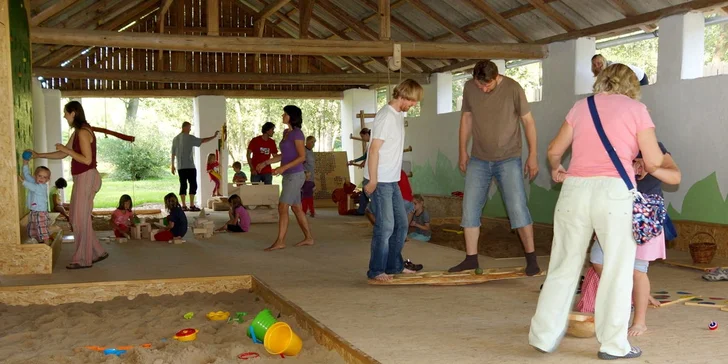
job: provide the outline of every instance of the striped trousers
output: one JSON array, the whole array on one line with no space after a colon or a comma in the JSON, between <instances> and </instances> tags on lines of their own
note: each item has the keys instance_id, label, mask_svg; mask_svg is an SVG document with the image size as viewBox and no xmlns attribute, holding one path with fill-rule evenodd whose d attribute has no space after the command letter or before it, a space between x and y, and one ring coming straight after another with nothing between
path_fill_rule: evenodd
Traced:
<instances>
[{"instance_id":1,"label":"striped trousers","mask_svg":"<svg viewBox=\"0 0 728 364\"><path fill-rule=\"evenodd\" d=\"M84 266L88 266L92 265L92 261L106 253L106 252L100 244L92 225L92 214L94 198L96 194L101 188L101 177L96 169L92 169L83 173L73 176L73 186L72 195L70 203L71 221L75 243L75 251L72 257L71 264L75 263Z\"/></svg>"}]
</instances>

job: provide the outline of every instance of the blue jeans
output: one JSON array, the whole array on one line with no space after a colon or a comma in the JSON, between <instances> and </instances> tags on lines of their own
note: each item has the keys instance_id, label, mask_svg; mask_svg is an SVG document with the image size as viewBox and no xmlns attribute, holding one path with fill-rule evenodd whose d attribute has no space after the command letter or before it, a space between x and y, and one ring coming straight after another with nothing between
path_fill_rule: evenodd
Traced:
<instances>
[{"instance_id":1,"label":"blue jeans","mask_svg":"<svg viewBox=\"0 0 728 364\"><path fill-rule=\"evenodd\" d=\"M525 191L523 168L521 158L517 157L495 162L486 161L471 157L467 165L465 181L465 188L463 202L463 214L461 222L461 226L465 228L481 226L482 211L488 197L491 180L495 178L503 198L512 229L524 227L533 224L527 204L528 200Z\"/></svg>"},{"instance_id":2,"label":"blue jeans","mask_svg":"<svg viewBox=\"0 0 728 364\"><path fill-rule=\"evenodd\" d=\"M271 185L272 183L272 174L255 174L251 175L251 182L262 182L267 185Z\"/></svg>"},{"instance_id":3,"label":"blue jeans","mask_svg":"<svg viewBox=\"0 0 728 364\"><path fill-rule=\"evenodd\" d=\"M390 274L397 274L402 272L404 268L404 263L401 252L408 232L408 221L401 192L397 182L390 183L379 183L370 198L369 210L375 215L375 222L371 246L371 253L367 277L371 279L383 273Z\"/></svg>"}]
</instances>

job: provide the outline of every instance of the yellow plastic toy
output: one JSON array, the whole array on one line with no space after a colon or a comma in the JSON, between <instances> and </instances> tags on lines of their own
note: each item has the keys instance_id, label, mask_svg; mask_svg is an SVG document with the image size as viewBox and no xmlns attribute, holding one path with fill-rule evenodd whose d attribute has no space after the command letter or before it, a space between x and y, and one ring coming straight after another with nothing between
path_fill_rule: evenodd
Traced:
<instances>
[{"instance_id":1,"label":"yellow plastic toy","mask_svg":"<svg viewBox=\"0 0 728 364\"><path fill-rule=\"evenodd\" d=\"M226 320L230 317L230 312L218 311L216 312L210 312L206 314L206 317L210 320L215 321L219 321Z\"/></svg>"},{"instance_id":2,"label":"yellow plastic toy","mask_svg":"<svg viewBox=\"0 0 728 364\"><path fill-rule=\"evenodd\" d=\"M194 341L199 330L190 328L188 328L180 331L175 334L174 339L183 342Z\"/></svg>"}]
</instances>

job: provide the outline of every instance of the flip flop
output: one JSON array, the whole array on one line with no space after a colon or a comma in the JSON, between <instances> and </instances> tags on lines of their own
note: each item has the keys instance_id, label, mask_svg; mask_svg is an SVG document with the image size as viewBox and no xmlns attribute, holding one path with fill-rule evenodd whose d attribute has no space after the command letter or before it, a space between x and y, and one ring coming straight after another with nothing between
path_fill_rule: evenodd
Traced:
<instances>
[{"instance_id":1,"label":"flip flop","mask_svg":"<svg viewBox=\"0 0 728 364\"><path fill-rule=\"evenodd\" d=\"M85 266L81 266L80 264L76 263L72 263L68 265L67 264L66 269L80 269L91 268L92 266L93 265Z\"/></svg>"},{"instance_id":2,"label":"flip flop","mask_svg":"<svg viewBox=\"0 0 728 364\"><path fill-rule=\"evenodd\" d=\"M193 211L198 212L196 211L201 211L200 208L199 208L195 206L191 206L189 209L189 211Z\"/></svg>"},{"instance_id":3,"label":"flip flop","mask_svg":"<svg viewBox=\"0 0 728 364\"><path fill-rule=\"evenodd\" d=\"M190 211L190 210L187 206L183 206L182 209L184 211Z\"/></svg>"},{"instance_id":4,"label":"flip flop","mask_svg":"<svg viewBox=\"0 0 728 364\"><path fill-rule=\"evenodd\" d=\"M105 254L93 260L92 259L92 264L94 264L98 262L102 261L108 258L110 254L106 253Z\"/></svg>"}]
</instances>

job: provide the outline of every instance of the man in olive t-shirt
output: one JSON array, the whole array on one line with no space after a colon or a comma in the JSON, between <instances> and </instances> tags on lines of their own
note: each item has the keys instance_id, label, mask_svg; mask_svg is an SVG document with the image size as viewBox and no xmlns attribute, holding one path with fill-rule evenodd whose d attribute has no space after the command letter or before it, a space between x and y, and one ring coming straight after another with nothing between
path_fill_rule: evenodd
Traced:
<instances>
[{"instance_id":1,"label":"man in olive t-shirt","mask_svg":"<svg viewBox=\"0 0 728 364\"><path fill-rule=\"evenodd\" d=\"M534 246L532 220L528 209L524 181L524 177L534 178L538 171L537 150L537 140L535 123L522 87L514 80L498 73L498 67L491 61L487 60L478 62L473 71L473 79L466 82L464 87L459 139L459 167L466 175L461 226L463 227L466 244L466 259L448 271L455 272L478 268L478 241L480 233L482 211L485 205L492 179L495 178L504 201L512 229L517 229L524 248L527 263L526 270L527 275L534 275L540 272L536 258ZM522 121L529 150L528 158L524 167L521 160L522 148L521 123ZM472 135L472 155L468 155L467 144Z\"/></svg>"}]
</instances>

